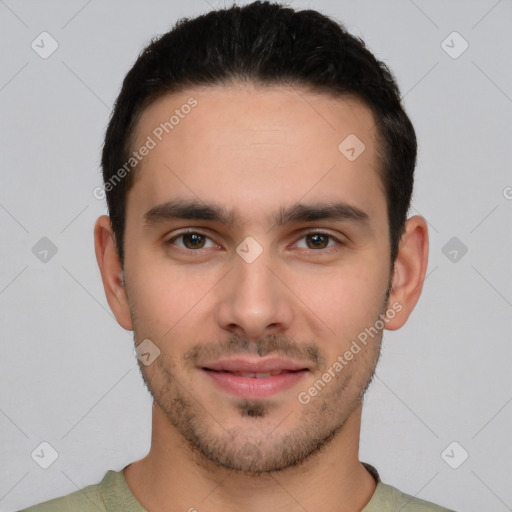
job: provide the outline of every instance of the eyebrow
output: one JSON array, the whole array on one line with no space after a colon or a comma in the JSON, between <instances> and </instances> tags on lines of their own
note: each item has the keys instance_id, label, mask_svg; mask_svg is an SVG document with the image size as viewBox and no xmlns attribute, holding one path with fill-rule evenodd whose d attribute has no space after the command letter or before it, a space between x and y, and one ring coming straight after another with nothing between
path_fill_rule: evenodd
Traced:
<instances>
[{"instance_id":1,"label":"eyebrow","mask_svg":"<svg viewBox=\"0 0 512 512\"><path fill-rule=\"evenodd\" d=\"M232 226L237 222L237 216L233 211L216 204L207 204L201 201L189 200L171 200L156 206L152 208L144 214L144 225L149 226L177 219L210 221ZM323 202L310 204L297 203L289 207L282 208L270 217L277 227L287 224L301 222L311 222L320 220L353 221L368 225L369 215L358 207L342 202L328 203Z\"/></svg>"}]
</instances>

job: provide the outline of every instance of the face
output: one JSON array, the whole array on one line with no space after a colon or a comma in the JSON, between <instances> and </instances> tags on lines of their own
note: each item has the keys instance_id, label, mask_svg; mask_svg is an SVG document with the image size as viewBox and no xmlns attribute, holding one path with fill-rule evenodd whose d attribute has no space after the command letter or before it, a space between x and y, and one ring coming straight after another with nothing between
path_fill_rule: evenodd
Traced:
<instances>
[{"instance_id":1,"label":"face","mask_svg":"<svg viewBox=\"0 0 512 512\"><path fill-rule=\"evenodd\" d=\"M356 100L342 100L283 87L263 88L233 85L168 95L155 102L143 114L138 125L134 147L153 146L137 168L137 179L127 198L124 272L132 326L137 345L146 339L149 354L159 354L150 365L139 363L145 382L169 423L204 459L231 469L253 473L283 469L301 463L332 439L357 410L378 360L384 315L391 306L387 294L390 283L389 234L385 194L378 173L374 121L370 110ZM162 126L177 109L172 128ZM339 145L350 135L351 144Z\"/></svg>"}]
</instances>

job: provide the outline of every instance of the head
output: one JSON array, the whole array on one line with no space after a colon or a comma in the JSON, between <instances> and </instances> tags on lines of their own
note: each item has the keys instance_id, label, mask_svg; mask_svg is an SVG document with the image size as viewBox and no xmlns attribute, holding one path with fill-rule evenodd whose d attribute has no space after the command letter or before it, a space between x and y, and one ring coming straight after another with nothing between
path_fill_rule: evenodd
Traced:
<instances>
[{"instance_id":1,"label":"head","mask_svg":"<svg viewBox=\"0 0 512 512\"><path fill-rule=\"evenodd\" d=\"M428 247L425 221L417 216L407 220L416 156L415 132L401 104L399 91L389 69L369 52L362 41L347 33L341 25L314 11L297 11L275 4L256 2L244 7L233 7L181 22L144 49L124 81L106 133L102 162L109 217L101 216L95 227L96 251L109 304L123 328L133 330L136 344L144 343L152 364L140 363L141 371L160 413L203 459L231 469L255 473L279 470L304 462L328 444L358 412L377 363L383 330L400 328L416 304L425 274ZM225 377L247 362L287 366L280 376L288 383L275 393L235 393Z\"/></svg>"}]
</instances>

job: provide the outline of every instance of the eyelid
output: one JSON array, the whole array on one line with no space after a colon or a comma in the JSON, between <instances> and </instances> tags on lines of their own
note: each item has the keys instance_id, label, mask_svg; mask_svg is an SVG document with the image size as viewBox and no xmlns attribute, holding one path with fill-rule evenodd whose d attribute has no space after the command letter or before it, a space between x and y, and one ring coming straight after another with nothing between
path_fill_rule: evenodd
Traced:
<instances>
[{"instance_id":1,"label":"eyelid","mask_svg":"<svg viewBox=\"0 0 512 512\"><path fill-rule=\"evenodd\" d=\"M342 243L344 238L346 238L340 233L334 234L330 231L328 229L316 228L309 228L305 230L307 231L301 231L303 237L309 234L320 234L328 236Z\"/></svg>"},{"instance_id":2,"label":"eyelid","mask_svg":"<svg viewBox=\"0 0 512 512\"><path fill-rule=\"evenodd\" d=\"M165 245L171 245L177 239L187 234L196 234L200 235L209 240L218 247L218 244L214 241L210 235L204 232L198 228L184 228L178 232L173 234L173 236L165 240ZM189 252L199 252L200 250L206 248L195 249L191 249L184 247L177 246L178 248L184 251Z\"/></svg>"},{"instance_id":3,"label":"eyelid","mask_svg":"<svg viewBox=\"0 0 512 512\"><path fill-rule=\"evenodd\" d=\"M308 235L317 234L325 236L329 238L337 243L337 245L345 245L346 241L344 241L342 236L335 235L328 231L320 228L310 228L305 231L300 231L300 236L297 241L301 240ZM310 252L323 253L327 253L336 248L336 246L330 246L323 249L311 249L307 248L302 250Z\"/></svg>"}]
</instances>

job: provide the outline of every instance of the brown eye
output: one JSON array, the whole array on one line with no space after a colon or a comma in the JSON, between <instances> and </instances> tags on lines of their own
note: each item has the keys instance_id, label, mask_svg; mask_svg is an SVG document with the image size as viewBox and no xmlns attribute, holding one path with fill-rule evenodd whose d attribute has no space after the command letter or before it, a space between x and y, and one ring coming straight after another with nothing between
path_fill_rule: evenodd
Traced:
<instances>
[{"instance_id":1,"label":"brown eye","mask_svg":"<svg viewBox=\"0 0 512 512\"><path fill-rule=\"evenodd\" d=\"M320 233L314 233L306 235L307 244L308 248L313 249L322 249L326 248L331 237L328 235Z\"/></svg>"},{"instance_id":2,"label":"brown eye","mask_svg":"<svg viewBox=\"0 0 512 512\"><path fill-rule=\"evenodd\" d=\"M181 235L184 244L186 248L190 249L194 249L203 248L205 243L205 237L197 233L189 233Z\"/></svg>"},{"instance_id":3,"label":"brown eye","mask_svg":"<svg viewBox=\"0 0 512 512\"><path fill-rule=\"evenodd\" d=\"M184 250L188 250L193 251L202 249L207 248L216 247L212 240L207 236L198 232L191 231L189 232L183 232L166 241L166 245L171 246L176 246Z\"/></svg>"},{"instance_id":4,"label":"brown eye","mask_svg":"<svg viewBox=\"0 0 512 512\"><path fill-rule=\"evenodd\" d=\"M343 244L338 238L326 232L318 231L311 231L310 233L306 232L299 240L296 244L298 248L306 251L317 252L319 255L337 251Z\"/></svg>"}]
</instances>

